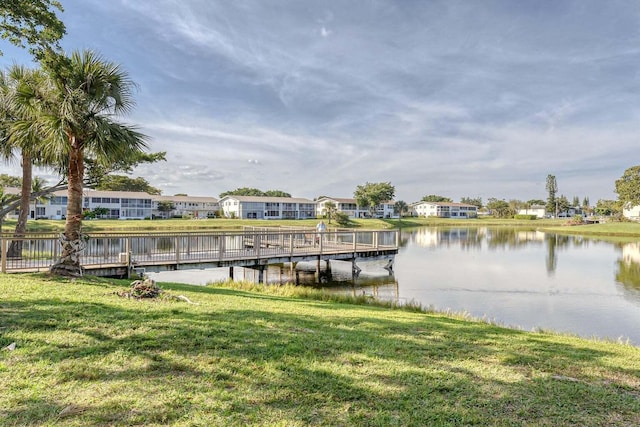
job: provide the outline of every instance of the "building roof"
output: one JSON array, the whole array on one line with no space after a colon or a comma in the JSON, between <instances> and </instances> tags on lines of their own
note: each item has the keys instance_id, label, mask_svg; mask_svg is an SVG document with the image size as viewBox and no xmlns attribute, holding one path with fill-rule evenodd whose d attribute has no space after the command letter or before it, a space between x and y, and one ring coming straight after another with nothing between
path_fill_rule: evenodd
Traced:
<instances>
[{"instance_id":1,"label":"building roof","mask_svg":"<svg viewBox=\"0 0 640 427\"><path fill-rule=\"evenodd\" d=\"M152 196L152 201L160 201L183 202L194 202L213 203L217 203L219 200L213 197L199 196L185 196L181 195L177 196L167 196L156 195Z\"/></svg>"},{"instance_id":2,"label":"building roof","mask_svg":"<svg viewBox=\"0 0 640 427\"><path fill-rule=\"evenodd\" d=\"M145 192L139 192L117 191L108 191L87 189L83 189L83 195L86 197L101 197L124 198L137 198L150 199L155 196L153 196Z\"/></svg>"},{"instance_id":3,"label":"building roof","mask_svg":"<svg viewBox=\"0 0 640 427\"><path fill-rule=\"evenodd\" d=\"M337 198L333 197L323 196L324 197L320 197L317 201L319 202L326 201L332 201L340 203L344 203L357 204L357 202L355 198ZM394 201L383 201L379 203L382 204L393 204L396 202Z\"/></svg>"},{"instance_id":4,"label":"building roof","mask_svg":"<svg viewBox=\"0 0 640 427\"><path fill-rule=\"evenodd\" d=\"M16 195L20 194L21 190L20 188L14 187L5 187L3 190L4 193L10 195ZM62 189L51 193L49 193L45 196L66 196L68 193L66 189Z\"/></svg>"},{"instance_id":5,"label":"building roof","mask_svg":"<svg viewBox=\"0 0 640 427\"><path fill-rule=\"evenodd\" d=\"M318 199L318 202L323 201L332 201L340 203L346 203L357 204L356 199L352 198L338 198L325 196Z\"/></svg>"},{"instance_id":6,"label":"building roof","mask_svg":"<svg viewBox=\"0 0 640 427\"><path fill-rule=\"evenodd\" d=\"M426 204L438 206L459 207L472 207L477 209L477 206L469 204L452 202L439 202L419 201L421 202L416 202L414 206L416 206L422 204Z\"/></svg>"},{"instance_id":7,"label":"building roof","mask_svg":"<svg viewBox=\"0 0 640 427\"><path fill-rule=\"evenodd\" d=\"M232 199L243 202L253 202L276 203L310 203L315 204L316 202L312 200L304 198L275 197L259 196L243 196L230 195L223 197L220 201L227 199Z\"/></svg>"}]
</instances>

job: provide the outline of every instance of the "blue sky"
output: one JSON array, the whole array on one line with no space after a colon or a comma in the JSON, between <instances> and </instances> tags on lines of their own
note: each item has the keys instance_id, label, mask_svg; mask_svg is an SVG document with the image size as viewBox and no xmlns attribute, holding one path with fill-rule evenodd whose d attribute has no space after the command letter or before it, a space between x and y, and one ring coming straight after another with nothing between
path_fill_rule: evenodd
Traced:
<instances>
[{"instance_id":1,"label":"blue sky","mask_svg":"<svg viewBox=\"0 0 640 427\"><path fill-rule=\"evenodd\" d=\"M546 174L555 174L560 194L596 200L616 198L613 185L626 168L639 164L640 112L640 2L632 0L413 1L187 0L62 0L67 34L62 43L65 50L92 49L122 66L139 86L135 111L124 119L150 136L150 151L167 151L167 162L137 168L133 176L142 176L167 195L178 193L217 197L221 192L241 187L284 190L296 197L352 197L356 185L389 180L396 188L396 199L413 202L428 194L440 194L458 200L462 197L521 199L546 198ZM0 66L29 62L28 54L1 41Z\"/></svg>"}]
</instances>

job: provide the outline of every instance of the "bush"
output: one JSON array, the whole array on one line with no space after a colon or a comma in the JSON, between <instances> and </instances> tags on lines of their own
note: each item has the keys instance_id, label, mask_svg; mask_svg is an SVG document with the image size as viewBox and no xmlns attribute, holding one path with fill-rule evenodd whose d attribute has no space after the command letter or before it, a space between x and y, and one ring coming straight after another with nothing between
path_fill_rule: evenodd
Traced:
<instances>
[{"instance_id":1,"label":"bush","mask_svg":"<svg viewBox=\"0 0 640 427\"><path fill-rule=\"evenodd\" d=\"M521 220L535 220L537 219L537 215L533 214L534 215L528 214L518 214L514 216L514 219Z\"/></svg>"},{"instance_id":2,"label":"bush","mask_svg":"<svg viewBox=\"0 0 640 427\"><path fill-rule=\"evenodd\" d=\"M348 215L342 212L335 212L334 217L335 221L341 226L345 226L349 225L350 221Z\"/></svg>"}]
</instances>

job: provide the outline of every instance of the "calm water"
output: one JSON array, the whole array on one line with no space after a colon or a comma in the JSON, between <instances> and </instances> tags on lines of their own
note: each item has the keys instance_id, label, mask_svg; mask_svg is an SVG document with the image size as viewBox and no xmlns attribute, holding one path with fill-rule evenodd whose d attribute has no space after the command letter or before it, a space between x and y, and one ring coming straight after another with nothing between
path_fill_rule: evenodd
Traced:
<instances>
[{"instance_id":1,"label":"calm water","mask_svg":"<svg viewBox=\"0 0 640 427\"><path fill-rule=\"evenodd\" d=\"M363 271L353 284L349 262L331 262L331 279L326 285L338 292L363 293L402 302L415 301L439 310L466 312L475 317L486 317L505 325L530 330L538 328L569 332L583 336L627 340L640 346L640 243L612 243L579 237L571 237L505 228L421 228L402 231L401 248L395 260L393 277L384 269L385 261L359 263ZM227 278L228 269L215 269L152 274L156 280L173 281L201 284ZM315 283L314 264L299 263L293 275L288 266L269 268L267 279L272 282L297 280L301 283ZM236 279L257 280L257 274L250 269L234 269Z\"/></svg>"}]
</instances>

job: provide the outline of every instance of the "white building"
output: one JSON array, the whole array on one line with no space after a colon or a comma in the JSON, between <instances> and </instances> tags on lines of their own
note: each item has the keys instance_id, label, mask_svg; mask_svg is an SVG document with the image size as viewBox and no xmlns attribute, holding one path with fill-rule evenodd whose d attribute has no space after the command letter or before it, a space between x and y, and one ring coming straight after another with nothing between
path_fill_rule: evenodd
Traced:
<instances>
[{"instance_id":1,"label":"white building","mask_svg":"<svg viewBox=\"0 0 640 427\"><path fill-rule=\"evenodd\" d=\"M253 219L307 219L316 218L316 202L305 198L270 197L254 196L241 196L229 195L220 199L219 204L224 216L228 218Z\"/></svg>"},{"instance_id":2,"label":"white building","mask_svg":"<svg viewBox=\"0 0 640 427\"><path fill-rule=\"evenodd\" d=\"M637 205L633 206L629 203L626 203L623 208L623 216L626 218L637 221L640 220L640 205Z\"/></svg>"},{"instance_id":3,"label":"white building","mask_svg":"<svg viewBox=\"0 0 640 427\"><path fill-rule=\"evenodd\" d=\"M140 219L151 218L152 196L143 192L104 191L84 189L82 207L84 211L92 211L98 208L108 209L106 213L97 217L105 219ZM59 190L45 196L38 200L31 201L28 218L33 219L66 219L68 200L68 190ZM21 189L13 188L4 188L6 194L19 194ZM17 210L8 216L17 218Z\"/></svg>"},{"instance_id":4,"label":"white building","mask_svg":"<svg viewBox=\"0 0 640 427\"><path fill-rule=\"evenodd\" d=\"M98 218L105 219L151 219L152 215L152 196L147 193L143 192L107 191L85 189L83 192L83 201L82 206L84 210L92 211L98 208L104 208L108 209L108 213L98 216Z\"/></svg>"},{"instance_id":5,"label":"white building","mask_svg":"<svg viewBox=\"0 0 640 427\"><path fill-rule=\"evenodd\" d=\"M364 218L371 217L371 209L358 206L355 198L344 198L320 197L317 201L317 215L322 216L326 215L326 203L331 202L336 206L336 210L349 216L349 218ZM395 212L394 208L395 202L391 201L389 202L383 202L375 207L375 213L372 215L376 218L396 218L399 216Z\"/></svg>"},{"instance_id":6,"label":"white building","mask_svg":"<svg viewBox=\"0 0 640 427\"><path fill-rule=\"evenodd\" d=\"M457 219L476 218L477 216L477 207L473 205L461 203L441 202L428 202L422 201L414 204L412 206L417 216L424 217L453 218Z\"/></svg>"},{"instance_id":7,"label":"white building","mask_svg":"<svg viewBox=\"0 0 640 427\"><path fill-rule=\"evenodd\" d=\"M540 219L545 217L546 213L546 207L541 205L533 205L528 208L526 208L518 210L518 214L521 215L536 215L536 217Z\"/></svg>"},{"instance_id":8,"label":"white building","mask_svg":"<svg viewBox=\"0 0 640 427\"><path fill-rule=\"evenodd\" d=\"M157 195L152 197L152 212L154 216L164 218L170 218L176 216L200 219L209 218L214 218L219 210L219 204L217 199L212 197L184 196L161 196ZM169 211L160 210L159 207L163 202L172 205L173 209Z\"/></svg>"},{"instance_id":9,"label":"white building","mask_svg":"<svg viewBox=\"0 0 640 427\"><path fill-rule=\"evenodd\" d=\"M30 219L62 219L66 217L67 205L67 190L60 190L53 193L51 193L37 200L32 200L30 203L28 217ZM10 195L20 195L20 189L13 187L4 187L4 193ZM8 218L13 219L17 219L19 212L18 208L7 215Z\"/></svg>"}]
</instances>

